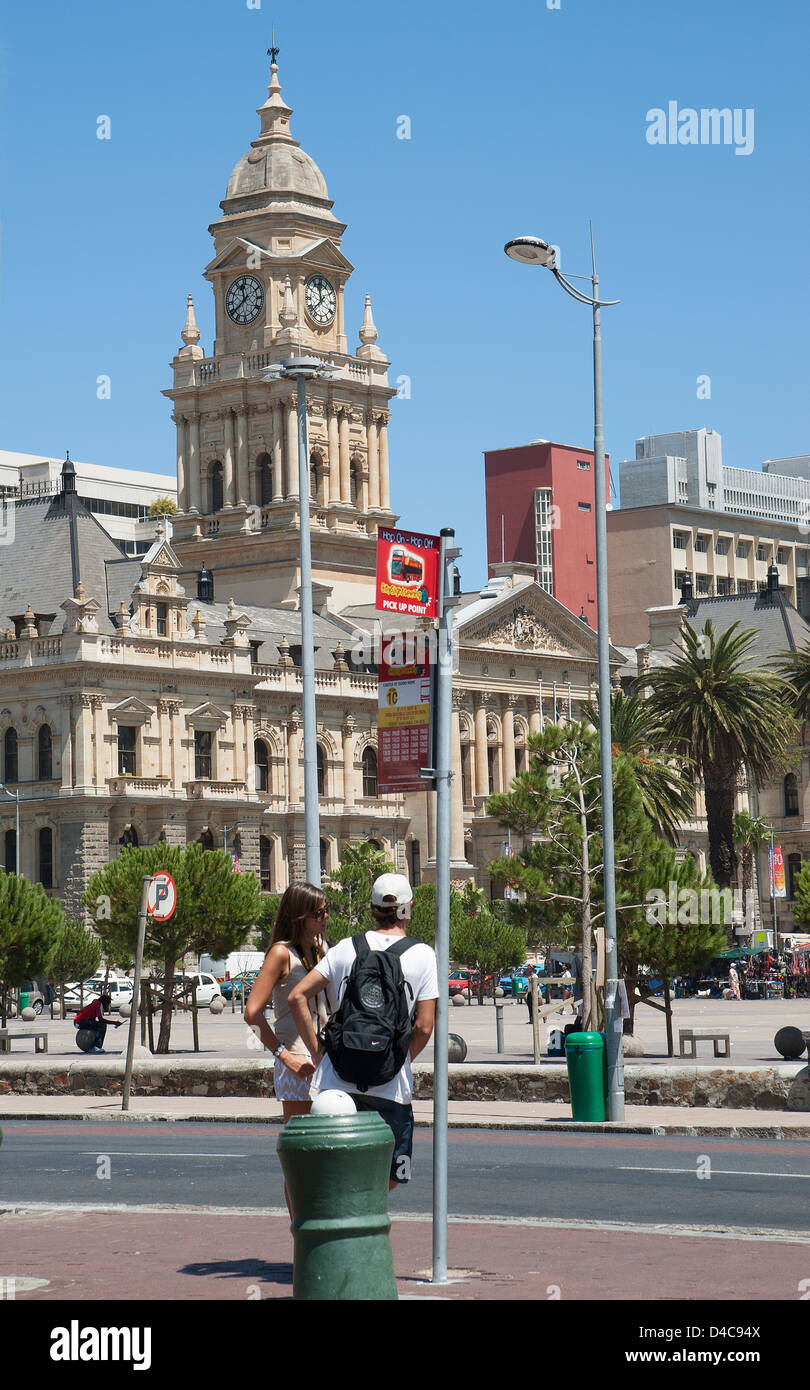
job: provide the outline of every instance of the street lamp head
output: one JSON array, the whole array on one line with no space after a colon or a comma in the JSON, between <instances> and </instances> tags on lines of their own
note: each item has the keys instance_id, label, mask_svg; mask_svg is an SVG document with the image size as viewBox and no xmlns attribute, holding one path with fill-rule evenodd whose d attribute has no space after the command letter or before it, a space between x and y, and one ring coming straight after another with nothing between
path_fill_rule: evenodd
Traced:
<instances>
[{"instance_id":1,"label":"street lamp head","mask_svg":"<svg viewBox=\"0 0 810 1390\"><path fill-rule=\"evenodd\" d=\"M506 243L504 251L511 259L525 264L540 265L549 268L553 268L555 264L555 251L546 241L536 237L524 236L513 239Z\"/></svg>"},{"instance_id":2,"label":"street lamp head","mask_svg":"<svg viewBox=\"0 0 810 1390\"><path fill-rule=\"evenodd\" d=\"M300 355L269 366L263 373L263 381L272 382L281 379L296 379L300 377L307 379L316 378L330 380L335 378L338 373L335 364L322 362L322 359Z\"/></svg>"}]
</instances>

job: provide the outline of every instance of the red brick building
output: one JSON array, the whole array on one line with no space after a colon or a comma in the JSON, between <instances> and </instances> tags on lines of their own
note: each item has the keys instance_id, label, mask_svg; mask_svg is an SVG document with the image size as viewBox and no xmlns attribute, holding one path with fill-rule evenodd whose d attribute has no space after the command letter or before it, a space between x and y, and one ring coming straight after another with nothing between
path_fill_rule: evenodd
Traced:
<instances>
[{"instance_id":1,"label":"red brick building","mask_svg":"<svg viewBox=\"0 0 810 1390\"><path fill-rule=\"evenodd\" d=\"M593 451L548 441L535 441L528 445L485 452L487 551L489 572L504 559L536 565L539 583L578 617L584 613L592 627L596 627L595 501L594 494ZM606 488L609 496L609 465L606 457Z\"/></svg>"}]
</instances>

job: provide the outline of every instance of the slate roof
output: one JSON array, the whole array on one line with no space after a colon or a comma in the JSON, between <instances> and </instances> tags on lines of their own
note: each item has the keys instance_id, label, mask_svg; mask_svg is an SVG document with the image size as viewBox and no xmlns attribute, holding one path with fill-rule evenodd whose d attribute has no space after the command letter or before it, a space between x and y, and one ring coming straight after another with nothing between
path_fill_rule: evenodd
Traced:
<instances>
[{"instance_id":1,"label":"slate roof","mask_svg":"<svg viewBox=\"0 0 810 1390\"><path fill-rule=\"evenodd\" d=\"M751 667L762 667L772 659L783 655L788 651L800 649L810 640L810 626L779 589L771 593L764 591L754 594L691 599L686 601L686 620L695 631L702 632L706 621L711 620L718 632L724 632L737 621L740 630L754 630L756 637L745 664Z\"/></svg>"}]
</instances>

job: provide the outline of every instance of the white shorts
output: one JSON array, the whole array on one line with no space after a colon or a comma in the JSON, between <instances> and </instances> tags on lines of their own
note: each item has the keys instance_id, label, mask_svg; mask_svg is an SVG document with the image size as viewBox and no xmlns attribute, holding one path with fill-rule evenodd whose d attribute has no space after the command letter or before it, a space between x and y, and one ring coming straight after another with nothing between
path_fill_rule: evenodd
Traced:
<instances>
[{"instance_id":1,"label":"white shorts","mask_svg":"<svg viewBox=\"0 0 810 1390\"><path fill-rule=\"evenodd\" d=\"M274 1089L276 1098L280 1101L293 1101L306 1102L312 1099L310 1092L310 1080L299 1077L285 1065L278 1057L274 1063Z\"/></svg>"}]
</instances>

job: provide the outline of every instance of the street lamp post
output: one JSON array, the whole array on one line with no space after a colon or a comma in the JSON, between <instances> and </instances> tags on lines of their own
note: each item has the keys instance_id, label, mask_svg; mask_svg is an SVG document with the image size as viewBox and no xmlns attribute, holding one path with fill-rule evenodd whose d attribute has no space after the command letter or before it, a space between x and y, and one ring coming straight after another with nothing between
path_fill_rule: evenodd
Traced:
<instances>
[{"instance_id":1,"label":"street lamp post","mask_svg":"<svg viewBox=\"0 0 810 1390\"><path fill-rule=\"evenodd\" d=\"M4 784L0 784L0 789L6 795L15 800L16 806L15 841L15 874L19 879L20 873L20 854L21 850L20 841L20 806L19 787L13 792L8 789Z\"/></svg>"},{"instance_id":2,"label":"street lamp post","mask_svg":"<svg viewBox=\"0 0 810 1390\"><path fill-rule=\"evenodd\" d=\"M519 237L508 242L504 249L507 255L523 264L540 265L550 269L558 283L571 297L593 309L594 445L597 594L598 681L599 726L603 845L606 957L605 1019L608 1074L607 1119L614 1120L624 1119L624 1087L616 921L615 865L612 783L612 744L610 690L610 652L608 616L605 462L603 408L600 308L620 302L600 300L592 231L591 232L592 271L591 277L571 277L591 280L592 295L588 295L572 285L556 266L554 249L546 242L536 237Z\"/></svg>"},{"instance_id":3,"label":"street lamp post","mask_svg":"<svg viewBox=\"0 0 810 1390\"><path fill-rule=\"evenodd\" d=\"M300 549L299 553L302 660L302 715L304 750L304 782L306 877L311 884L321 885L320 835L317 771L317 735L315 690L314 639L310 521L310 482L307 439L306 406L306 382L315 378L330 379L334 373L327 363L301 353L266 371L263 380L274 381L280 378L297 381L298 460Z\"/></svg>"}]
</instances>

